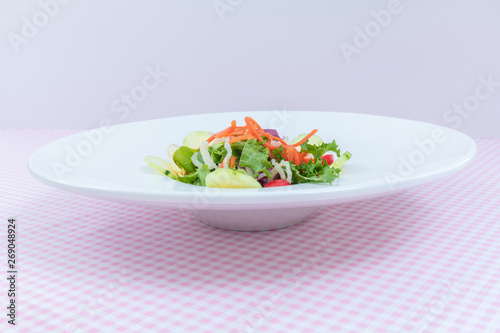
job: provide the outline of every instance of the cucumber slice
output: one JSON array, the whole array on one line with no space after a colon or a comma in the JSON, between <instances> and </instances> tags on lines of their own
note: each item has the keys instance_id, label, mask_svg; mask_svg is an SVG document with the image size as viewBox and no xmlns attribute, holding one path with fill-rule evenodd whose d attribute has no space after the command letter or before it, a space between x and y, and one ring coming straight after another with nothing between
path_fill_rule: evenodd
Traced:
<instances>
[{"instance_id":1,"label":"cucumber slice","mask_svg":"<svg viewBox=\"0 0 500 333\"><path fill-rule=\"evenodd\" d=\"M322 144L323 142L321 138L317 135L314 135L310 137L307 142L312 145L316 145L318 146ZM294 144L302 140L308 133L304 133L302 134L301 134L291 141L290 144Z\"/></svg>"},{"instance_id":2,"label":"cucumber slice","mask_svg":"<svg viewBox=\"0 0 500 333\"><path fill-rule=\"evenodd\" d=\"M323 142L321 138L317 135L313 135L305 142L307 142L312 145L320 146ZM302 140L307 134L308 133L305 133L301 134L291 141L290 144L294 144ZM302 148L299 145L296 149L300 152Z\"/></svg>"},{"instance_id":3,"label":"cucumber slice","mask_svg":"<svg viewBox=\"0 0 500 333\"><path fill-rule=\"evenodd\" d=\"M345 153L344 153L336 160L331 164L331 167L336 168L341 168L352 156L352 154L346 151Z\"/></svg>"},{"instance_id":4,"label":"cucumber slice","mask_svg":"<svg viewBox=\"0 0 500 333\"><path fill-rule=\"evenodd\" d=\"M183 145L188 147L192 149L198 149L200 145L201 142L205 141L210 138L213 133L212 132L204 131L196 131L188 133L187 133L183 141Z\"/></svg>"},{"instance_id":5,"label":"cucumber slice","mask_svg":"<svg viewBox=\"0 0 500 333\"><path fill-rule=\"evenodd\" d=\"M166 160L162 158L153 156L147 156L145 159L146 164L150 167L167 176L173 179L177 179L177 178L176 174L172 172L172 167L170 163Z\"/></svg>"},{"instance_id":6,"label":"cucumber slice","mask_svg":"<svg viewBox=\"0 0 500 333\"><path fill-rule=\"evenodd\" d=\"M224 168L219 168L207 175L205 179L205 183L207 187L226 188L260 188L262 187L258 181L252 177L248 175L245 171L241 170L226 169Z\"/></svg>"}]
</instances>

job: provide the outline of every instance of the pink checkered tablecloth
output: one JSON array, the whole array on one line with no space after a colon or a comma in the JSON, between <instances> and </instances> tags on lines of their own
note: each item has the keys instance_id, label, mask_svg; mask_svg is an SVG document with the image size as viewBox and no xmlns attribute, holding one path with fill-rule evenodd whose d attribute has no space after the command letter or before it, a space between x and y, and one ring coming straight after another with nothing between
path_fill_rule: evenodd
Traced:
<instances>
[{"instance_id":1,"label":"pink checkered tablecloth","mask_svg":"<svg viewBox=\"0 0 500 333\"><path fill-rule=\"evenodd\" d=\"M18 225L18 308L15 331L22 332L364 332L500 332L500 140L477 139L479 151L475 163L459 174L446 180L378 199L323 208L308 221L291 228L269 232L247 233L218 230L196 221L190 214L180 211L127 205L84 197L46 186L33 179L25 166L29 157L39 147L71 132L63 131L1 131L0 136L1 175L0 179L2 228L2 270L7 272L7 217L16 217ZM2 295L0 332L12 331L6 316L8 281L2 278L0 289Z\"/></svg>"}]
</instances>

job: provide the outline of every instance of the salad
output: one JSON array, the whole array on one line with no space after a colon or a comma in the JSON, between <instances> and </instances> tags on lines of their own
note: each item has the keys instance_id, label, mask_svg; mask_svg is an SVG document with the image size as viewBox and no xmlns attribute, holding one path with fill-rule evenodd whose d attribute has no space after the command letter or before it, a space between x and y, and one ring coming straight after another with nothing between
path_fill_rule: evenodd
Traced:
<instances>
[{"instance_id":1,"label":"salad","mask_svg":"<svg viewBox=\"0 0 500 333\"><path fill-rule=\"evenodd\" d=\"M307 134L302 134L290 141L286 137L282 137L273 129L263 129L252 117L245 117L245 126L237 126L236 121L232 121L230 126L223 130L214 134L206 131L196 131L187 134L182 146L172 145L167 147L168 159L148 155L145 160L148 165L163 174L177 181L189 184L209 187L228 188L254 188L284 186L303 183L331 183L338 177L342 167L352 156L348 151L342 154L334 139L331 143L324 143L316 133L316 129Z\"/></svg>"}]
</instances>

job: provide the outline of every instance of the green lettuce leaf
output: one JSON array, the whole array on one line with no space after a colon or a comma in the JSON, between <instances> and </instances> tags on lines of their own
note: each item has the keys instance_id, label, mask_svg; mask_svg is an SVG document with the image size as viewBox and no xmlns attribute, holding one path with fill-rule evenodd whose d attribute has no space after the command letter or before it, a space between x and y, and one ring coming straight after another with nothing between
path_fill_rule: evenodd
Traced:
<instances>
[{"instance_id":1,"label":"green lettuce leaf","mask_svg":"<svg viewBox=\"0 0 500 333\"><path fill-rule=\"evenodd\" d=\"M178 177L177 180L184 183L196 185L199 179L199 177L198 172L192 172L194 173L189 173L189 175L181 176Z\"/></svg>"},{"instance_id":2,"label":"green lettuce leaf","mask_svg":"<svg viewBox=\"0 0 500 333\"><path fill-rule=\"evenodd\" d=\"M220 164L223 160L227 153L227 151L224 146L222 142L213 146L210 146L208 149L210 155L215 164Z\"/></svg>"},{"instance_id":3,"label":"green lettuce leaf","mask_svg":"<svg viewBox=\"0 0 500 333\"><path fill-rule=\"evenodd\" d=\"M175 152L173 156L173 160L180 168L185 170L188 173L193 173L197 170L196 169L195 165L192 163L191 158L192 156L197 150L189 148L190 147L184 146L180 146Z\"/></svg>"},{"instance_id":4,"label":"green lettuce leaf","mask_svg":"<svg viewBox=\"0 0 500 333\"><path fill-rule=\"evenodd\" d=\"M240 158L244 147L246 143L245 141L236 141L231 144L232 156L234 156L238 159Z\"/></svg>"},{"instance_id":5,"label":"green lettuce leaf","mask_svg":"<svg viewBox=\"0 0 500 333\"><path fill-rule=\"evenodd\" d=\"M202 168L198 168L198 175L201 185L202 186L206 186L206 184L205 180L209 173L210 175L211 171L209 170L207 165L203 165Z\"/></svg>"},{"instance_id":6,"label":"green lettuce leaf","mask_svg":"<svg viewBox=\"0 0 500 333\"><path fill-rule=\"evenodd\" d=\"M283 160L285 159L283 155L285 152L285 150L282 144L281 146L280 144L279 148L274 149L273 148L272 153L277 163L279 163Z\"/></svg>"},{"instance_id":7,"label":"green lettuce leaf","mask_svg":"<svg viewBox=\"0 0 500 333\"><path fill-rule=\"evenodd\" d=\"M330 143L323 143L318 145L310 144L309 144L307 140L306 142L300 145L302 150L301 149L302 152L307 151L307 152L312 154L313 155L315 160L321 159L321 158L326 152L331 151L335 152L338 158L339 156L340 158L340 150L338 146L335 142L335 140L334 140Z\"/></svg>"},{"instance_id":8,"label":"green lettuce leaf","mask_svg":"<svg viewBox=\"0 0 500 333\"><path fill-rule=\"evenodd\" d=\"M218 143L209 147L208 150L211 157L216 164L220 164L224 159L227 154L227 150L225 148L224 143ZM236 157L236 165L238 165L241 154L243 149L245 145L245 141L238 141L231 144L232 156ZM198 160L203 163L204 163L200 153Z\"/></svg>"},{"instance_id":9,"label":"green lettuce leaf","mask_svg":"<svg viewBox=\"0 0 500 333\"><path fill-rule=\"evenodd\" d=\"M290 164L292 171L293 176L292 179L292 183L305 183L309 182L322 183L327 183L331 184L335 179L339 177L340 169L334 168L329 167L326 162L321 159L317 159L315 163L311 160L307 163L302 163L301 165L297 166L293 164Z\"/></svg>"},{"instance_id":10,"label":"green lettuce leaf","mask_svg":"<svg viewBox=\"0 0 500 333\"><path fill-rule=\"evenodd\" d=\"M239 164L240 167L248 167L252 169L255 173L255 177L257 177L259 172L265 172L269 178L272 174L266 169L274 167L269 161L269 150L261 143L256 140L251 140L247 140L242 150L240 159Z\"/></svg>"}]
</instances>

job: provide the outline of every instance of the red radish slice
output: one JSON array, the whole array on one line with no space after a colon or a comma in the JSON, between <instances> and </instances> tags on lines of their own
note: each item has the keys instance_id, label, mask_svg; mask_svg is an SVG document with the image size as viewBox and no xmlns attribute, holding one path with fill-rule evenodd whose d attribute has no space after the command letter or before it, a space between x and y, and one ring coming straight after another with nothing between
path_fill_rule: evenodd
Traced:
<instances>
[{"instance_id":1,"label":"red radish slice","mask_svg":"<svg viewBox=\"0 0 500 333\"><path fill-rule=\"evenodd\" d=\"M329 154L322 156L322 159L326 161L329 166L334 162L334 159L332 154Z\"/></svg>"},{"instance_id":2,"label":"red radish slice","mask_svg":"<svg viewBox=\"0 0 500 333\"><path fill-rule=\"evenodd\" d=\"M288 181L280 179L276 180L274 180L265 185L264 187L272 187L287 186L291 185Z\"/></svg>"}]
</instances>

